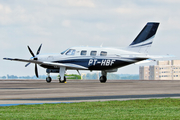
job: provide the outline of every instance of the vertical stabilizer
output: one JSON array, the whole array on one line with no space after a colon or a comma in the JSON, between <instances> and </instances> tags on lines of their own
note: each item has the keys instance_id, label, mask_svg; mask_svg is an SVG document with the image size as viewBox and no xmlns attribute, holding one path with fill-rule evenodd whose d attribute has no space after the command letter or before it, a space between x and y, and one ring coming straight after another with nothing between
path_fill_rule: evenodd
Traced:
<instances>
[{"instance_id":1,"label":"vertical stabilizer","mask_svg":"<svg viewBox=\"0 0 180 120\"><path fill-rule=\"evenodd\" d=\"M147 53L153 42L153 38L154 38L159 25L159 23L153 22L148 22L142 30L131 44L129 45L128 50L136 52L145 53Z\"/></svg>"}]
</instances>

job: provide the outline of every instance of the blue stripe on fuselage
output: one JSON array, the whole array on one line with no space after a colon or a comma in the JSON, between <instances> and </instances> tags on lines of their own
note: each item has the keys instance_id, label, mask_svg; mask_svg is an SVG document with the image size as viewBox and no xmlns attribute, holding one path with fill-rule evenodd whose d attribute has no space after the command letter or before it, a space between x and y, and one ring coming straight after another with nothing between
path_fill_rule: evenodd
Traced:
<instances>
[{"instance_id":1,"label":"blue stripe on fuselage","mask_svg":"<svg viewBox=\"0 0 180 120\"><path fill-rule=\"evenodd\" d=\"M66 60L52 61L55 63L73 64L78 65L85 67L86 67L90 70L104 70L113 69L125 66L139 61L145 60L147 58L127 58L123 58L123 60L119 59L99 59L95 57L94 58L88 59L72 59ZM52 66L41 65L42 67L52 69L57 69L57 67L55 68ZM124 59L128 59L127 60L126 62L126 60ZM130 60L132 61L128 61L129 60Z\"/></svg>"}]
</instances>

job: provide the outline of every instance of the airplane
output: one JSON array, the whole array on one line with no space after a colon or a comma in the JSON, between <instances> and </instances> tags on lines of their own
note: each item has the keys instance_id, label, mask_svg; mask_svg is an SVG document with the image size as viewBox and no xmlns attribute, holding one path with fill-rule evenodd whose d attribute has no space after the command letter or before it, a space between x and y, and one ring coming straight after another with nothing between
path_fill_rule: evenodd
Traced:
<instances>
[{"instance_id":1,"label":"airplane","mask_svg":"<svg viewBox=\"0 0 180 120\"><path fill-rule=\"evenodd\" d=\"M80 75L79 70L101 71L101 75L99 79L101 83L105 83L107 80L107 73L110 72L117 72L118 68L120 68L128 65L155 58L162 57L160 56L154 56L148 55L149 48L150 48L152 44L159 25L161 23L155 22L148 22L137 36L133 41L128 47L122 49L118 48L106 47L73 47L69 48L61 53L53 54L45 54L47 55L40 54L40 49L41 51L42 43L39 47L37 51L36 55L33 53L29 46L27 46L30 53L31 53L32 57L28 60L29 59L9 58L2 58L5 60L18 61L22 62L26 62L28 63L24 66L26 67L31 63L35 63L35 74L38 78L38 72L37 65L38 65L46 69L47 75L46 82L49 83L53 80L50 76L50 73L59 73L60 77L59 76L59 81L60 83L64 83L66 82L66 78L64 74L65 74L66 70L77 70Z\"/></svg>"}]
</instances>

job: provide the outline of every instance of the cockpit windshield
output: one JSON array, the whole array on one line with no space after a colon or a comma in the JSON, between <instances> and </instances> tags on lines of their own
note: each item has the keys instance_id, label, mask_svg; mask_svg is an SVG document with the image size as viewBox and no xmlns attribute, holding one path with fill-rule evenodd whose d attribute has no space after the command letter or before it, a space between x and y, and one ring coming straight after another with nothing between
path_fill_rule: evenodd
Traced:
<instances>
[{"instance_id":1,"label":"cockpit windshield","mask_svg":"<svg viewBox=\"0 0 180 120\"><path fill-rule=\"evenodd\" d=\"M62 55L70 48L66 49L65 51L61 52Z\"/></svg>"},{"instance_id":2,"label":"cockpit windshield","mask_svg":"<svg viewBox=\"0 0 180 120\"><path fill-rule=\"evenodd\" d=\"M75 55L75 51L77 50L71 49L70 48L66 54L67 55Z\"/></svg>"}]
</instances>

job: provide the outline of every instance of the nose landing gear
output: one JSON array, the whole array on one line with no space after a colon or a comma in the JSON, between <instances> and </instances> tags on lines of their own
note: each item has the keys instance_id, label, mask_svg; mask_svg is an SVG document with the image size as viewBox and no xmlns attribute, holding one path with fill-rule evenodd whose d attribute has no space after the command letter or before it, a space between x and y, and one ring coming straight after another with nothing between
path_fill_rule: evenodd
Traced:
<instances>
[{"instance_id":1,"label":"nose landing gear","mask_svg":"<svg viewBox=\"0 0 180 120\"><path fill-rule=\"evenodd\" d=\"M64 76L66 69L66 67L60 67L58 72L59 72L60 77L59 78L59 83L66 83L66 77ZM48 78L47 76L46 78L46 82L49 83L52 81L51 77L50 76L50 72L52 72L52 71L48 69L46 70Z\"/></svg>"}]
</instances>

